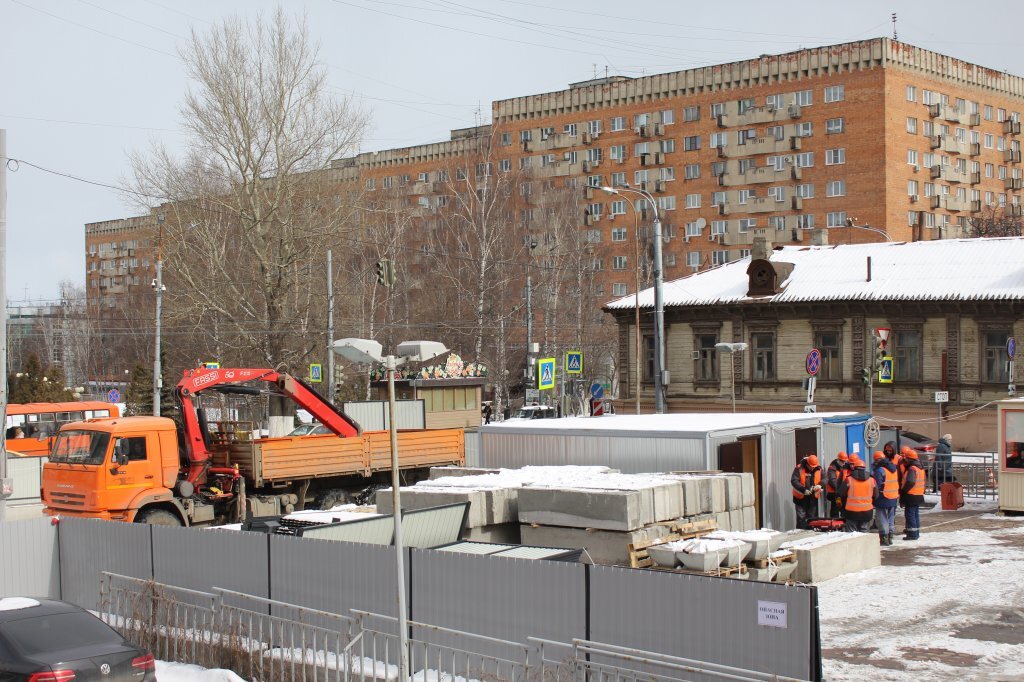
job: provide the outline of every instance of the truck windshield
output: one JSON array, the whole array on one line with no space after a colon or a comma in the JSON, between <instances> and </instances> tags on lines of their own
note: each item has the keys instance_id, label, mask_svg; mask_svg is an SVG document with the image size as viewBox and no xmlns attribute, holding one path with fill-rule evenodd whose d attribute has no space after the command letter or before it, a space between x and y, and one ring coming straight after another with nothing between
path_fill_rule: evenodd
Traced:
<instances>
[{"instance_id":1,"label":"truck windshield","mask_svg":"<svg viewBox=\"0 0 1024 682\"><path fill-rule=\"evenodd\" d=\"M50 462L61 463L99 465L103 463L108 447L111 434L102 432L80 430L60 431L49 458Z\"/></svg>"}]
</instances>

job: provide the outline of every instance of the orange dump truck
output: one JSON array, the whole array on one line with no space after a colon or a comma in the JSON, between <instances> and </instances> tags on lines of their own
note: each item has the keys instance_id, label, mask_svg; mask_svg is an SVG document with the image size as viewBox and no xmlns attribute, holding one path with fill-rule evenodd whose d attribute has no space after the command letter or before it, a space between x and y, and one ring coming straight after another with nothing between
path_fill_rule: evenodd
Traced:
<instances>
[{"instance_id":1,"label":"orange dump truck","mask_svg":"<svg viewBox=\"0 0 1024 682\"><path fill-rule=\"evenodd\" d=\"M356 423L325 401L298 378L268 369L200 369L187 372L175 391L183 422L181 430L172 419L157 417L130 417L88 420L64 425L59 433L43 471L42 495L46 513L168 525L205 525L238 522L250 516L276 515L311 506L326 508L351 500L362 490L390 479L390 445L388 432L362 432ZM288 396L331 430L333 434L254 439L234 424L208 424L198 400L200 393L220 387L237 393L239 383L264 382L274 394ZM424 477L431 466L464 463L464 432L460 429L399 431L399 465L408 479Z\"/></svg>"}]
</instances>

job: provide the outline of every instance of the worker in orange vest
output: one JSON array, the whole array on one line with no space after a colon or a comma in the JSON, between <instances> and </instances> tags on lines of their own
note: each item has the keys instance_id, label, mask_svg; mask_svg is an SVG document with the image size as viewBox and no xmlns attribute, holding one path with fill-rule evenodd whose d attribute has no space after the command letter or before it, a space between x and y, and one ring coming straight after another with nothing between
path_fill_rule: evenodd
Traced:
<instances>
[{"instance_id":1,"label":"worker in orange vest","mask_svg":"<svg viewBox=\"0 0 1024 682\"><path fill-rule=\"evenodd\" d=\"M849 459L845 452L840 451L835 458L830 464L827 470L826 481L826 498L829 504L828 509L828 514L830 518L839 518L840 514L839 506L837 500L837 492L839 485L850 474Z\"/></svg>"},{"instance_id":2,"label":"worker in orange vest","mask_svg":"<svg viewBox=\"0 0 1024 682\"><path fill-rule=\"evenodd\" d=\"M895 528L895 520L896 508L898 504L900 487L896 464L880 451L876 451L873 457L874 470L873 474L878 492L874 501L874 505L876 512L876 520L881 546L891 546Z\"/></svg>"},{"instance_id":3,"label":"worker in orange vest","mask_svg":"<svg viewBox=\"0 0 1024 682\"><path fill-rule=\"evenodd\" d=\"M920 522L919 507L923 505L927 475L920 463L917 451L911 451L904 461L902 481L900 487L900 504L904 507L905 515L905 540L918 540L920 533Z\"/></svg>"},{"instance_id":4,"label":"worker in orange vest","mask_svg":"<svg viewBox=\"0 0 1024 682\"><path fill-rule=\"evenodd\" d=\"M876 481L868 474L864 462L854 454L849 458L852 470L850 475L840 486L837 493L842 509L842 517L846 523L846 530L854 532L868 532L873 515L873 503L877 493Z\"/></svg>"},{"instance_id":5,"label":"worker in orange vest","mask_svg":"<svg viewBox=\"0 0 1024 682\"><path fill-rule=\"evenodd\" d=\"M803 458L794 469L791 479L792 494L796 512L797 527L801 529L809 529L809 519L818 516L818 503L822 487L822 470L816 455L812 454Z\"/></svg>"}]
</instances>

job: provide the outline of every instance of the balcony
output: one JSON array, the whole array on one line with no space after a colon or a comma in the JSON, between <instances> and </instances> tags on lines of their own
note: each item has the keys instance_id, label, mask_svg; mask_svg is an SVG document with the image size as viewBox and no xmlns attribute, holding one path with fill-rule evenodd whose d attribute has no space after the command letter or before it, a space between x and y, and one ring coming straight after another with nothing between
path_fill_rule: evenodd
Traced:
<instances>
[{"instance_id":1,"label":"balcony","mask_svg":"<svg viewBox=\"0 0 1024 682\"><path fill-rule=\"evenodd\" d=\"M934 104L929 106L929 114L931 118L942 120L955 123L962 123L964 119L968 118L966 114L961 114L956 108L941 104Z\"/></svg>"},{"instance_id":2,"label":"balcony","mask_svg":"<svg viewBox=\"0 0 1024 682\"><path fill-rule=\"evenodd\" d=\"M980 184L981 180L981 172L972 172L970 175L970 181L969 181L971 185L975 185Z\"/></svg>"},{"instance_id":3,"label":"balcony","mask_svg":"<svg viewBox=\"0 0 1024 682\"><path fill-rule=\"evenodd\" d=\"M572 163L565 160L559 160L535 170L537 177L563 177L571 175L577 175L582 172L583 162Z\"/></svg>"},{"instance_id":4,"label":"balcony","mask_svg":"<svg viewBox=\"0 0 1024 682\"><path fill-rule=\"evenodd\" d=\"M941 134L930 137L931 148L936 149L953 154L967 154L969 150L968 143L960 140L954 136Z\"/></svg>"},{"instance_id":5,"label":"balcony","mask_svg":"<svg viewBox=\"0 0 1024 682\"><path fill-rule=\"evenodd\" d=\"M940 179L947 182L955 183L968 182L969 178L967 172L959 170L950 165L935 165L931 167L931 179Z\"/></svg>"},{"instance_id":6,"label":"balcony","mask_svg":"<svg viewBox=\"0 0 1024 682\"><path fill-rule=\"evenodd\" d=\"M968 125L973 127L981 125L981 113L971 113L969 117Z\"/></svg>"},{"instance_id":7,"label":"balcony","mask_svg":"<svg viewBox=\"0 0 1024 682\"><path fill-rule=\"evenodd\" d=\"M418 181L412 184L410 194L415 195L426 195L434 192L435 183L423 181Z\"/></svg>"},{"instance_id":8,"label":"balcony","mask_svg":"<svg viewBox=\"0 0 1024 682\"><path fill-rule=\"evenodd\" d=\"M751 108L742 113L722 114L717 117L718 126L722 128L737 126L748 126L760 124L781 122L802 117L799 105L792 105L780 108L765 106Z\"/></svg>"},{"instance_id":9,"label":"balcony","mask_svg":"<svg viewBox=\"0 0 1024 682\"><path fill-rule=\"evenodd\" d=\"M719 158L734 158L765 154L777 154L801 149L801 138L797 137L786 138L779 140L773 137L757 138L742 145L736 144L729 144L717 147Z\"/></svg>"},{"instance_id":10,"label":"balcony","mask_svg":"<svg viewBox=\"0 0 1024 682\"><path fill-rule=\"evenodd\" d=\"M1021 151L1018 149L1008 149L1004 151L1004 161L1011 163L1021 163Z\"/></svg>"},{"instance_id":11,"label":"balcony","mask_svg":"<svg viewBox=\"0 0 1024 682\"><path fill-rule=\"evenodd\" d=\"M722 240L721 243L728 246L733 246L752 245L755 234L755 230L749 230L744 232L729 230L721 236Z\"/></svg>"},{"instance_id":12,"label":"balcony","mask_svg":"<svg viewBox=\"0 0 1024 682\"><path fill-rule=\"evenodd\" d=\"M1020 178L1015 178L1009 177L1004 179L1004 188L1011 191L1024 189L1024 181Z\"/></svg>"},{"instance_id":13,"label":"balcony","mask_svg":"<svg viewBox=\"0 0 1024 682\"><path fill-rule=\"evenodd\" d=\"M980 156L981 152L981 143L971 143L970 145L969 154L971 157L975 157Z\"/></svg>"},{"instance_id":14,"label":"balcony","mask_svg":"<svg viewBox=\"0 0 1024 682\"><path fill-rule=\"evenodd\" d=\"M802 176L802 169L794 166L789 167L782 170L776 170L772 165L750 169L743 173L732 173L727 169L726 174L719 176L719 186L732 187L755 184L786 182L792 180L800 180Z\"/></svg>"},{"instance_id":15,"label":"balcony","mask_svg":"<svg viewBox=\"0 0 1024 682\"><path fill-rule=\"evenodd\" d=\"M981 200L971 200L970 212L980 212L982 209L982 204Z\"/></svg>"},{"instance_id":16,"label":"balcony","mask_svg":"<svg viewBox=\"0 0 1024 682\"><path fill-rule=\"evenodd\" d=\"M971 202L965 198L961 199L953 195L936 195L931 197L931 205L933 209L942 209L950 211L966 211L971 210Z\"/></svg>"},{"instance_id":17,"label":"balcony","mask_svg":"<svg viewBox=\"0 0 1024 682\"><path fill-rule=\"evenodd\" d=\"M774 197L755 197L750 199L745 203L740 203L736 201L728 201L724 204L719 205L719 214L726 215L737 213L744 213L755 214L802 209L802 197L791 197L780 201Z\"/></svg>"},{"instance_id":18,"label":"balcony","mask_svg":"<svg viewBox=\"0 0 1024 682\"><path fill-rule=\"evenodd\" d=\"M1021 122L1017 120L1010 119L1003 122L1003 129L1004 133L1012 135L1019 135L1021 132Z\"/></svg>"}]
</instances>

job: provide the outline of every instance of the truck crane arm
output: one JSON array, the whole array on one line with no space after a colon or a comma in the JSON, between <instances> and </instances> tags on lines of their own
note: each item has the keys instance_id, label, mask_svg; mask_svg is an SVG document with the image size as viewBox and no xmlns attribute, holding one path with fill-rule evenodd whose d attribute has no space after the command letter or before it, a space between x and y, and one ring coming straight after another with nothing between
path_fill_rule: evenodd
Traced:
<instances>
[{"instance_id":1,"label":"truck crane arm","mask_svg":"<svg viewBox=\"0 0 1024 682\"><path fill-rule=\"evenodd\" d=\"M339 437L357 437L362 433L358 423L333 406L299 378L270 369L232 368L205 369L199 368L185 371L175 390L175 396L181 410L184 427L185 447L189 462L187 480L192 483L199 481L210 469L211 454L203 435L204 430L192 398L202 392L220 386L256 381L272 384L276 393L289 397L300 407L306 410L316 419ZM236 473L227 471L214 473Z\"/></svg>"}]
</instances>

